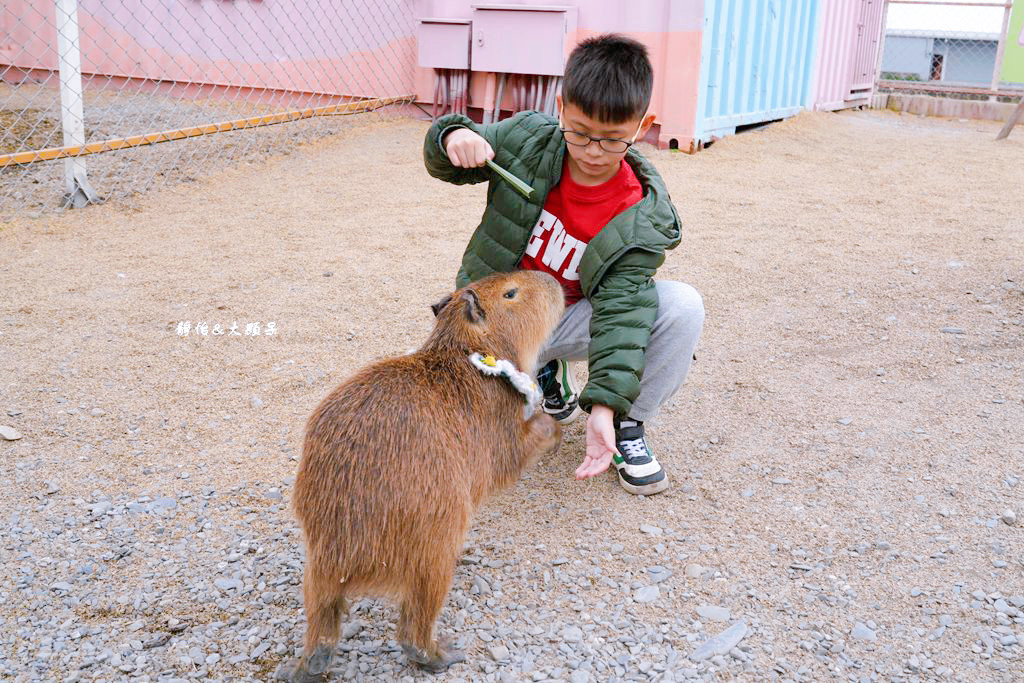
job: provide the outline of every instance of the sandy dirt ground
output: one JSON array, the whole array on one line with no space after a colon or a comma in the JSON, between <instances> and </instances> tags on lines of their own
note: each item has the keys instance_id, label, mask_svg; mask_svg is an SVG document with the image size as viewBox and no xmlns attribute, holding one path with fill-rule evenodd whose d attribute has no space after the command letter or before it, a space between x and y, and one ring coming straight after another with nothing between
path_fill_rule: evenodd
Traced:
<instances>
[{"instance_id":1,"label":"sandy dirt ground","mask_svg":"<svg viewBox=\"0 0 1024 683\"><path fill-rule=\"evenodd\" d=\"M581 558L615 576L620 587L550 595L544 606L578 623L608 621L611 611L646 624L685 623L696 637L675 644L684 657L705 637L729 626L696 616L696 607L720 606L748 625L746 668L720 668L719 677L1010 680L1024 678L1021 646L997 638L1023 633L1024 543L1006 510L1024 518L1024 260L1024 217L1018 196L1024 184L1024 129L997 144L998 124L860 112L809 114L718 142L696 156L642 148L663 174L685 224L684 238L657 276L692 283L704 296L707 320L688 382L648 428L649 440L674 482L667 493L646 500L625 494L611 474L580 483L571 476L582 456L582 420L568 429L562 449L479 512L472 542L519 568ZM420 345L433 324L429 305L450 290L464 245L483 211L485 186L454 187L428 177L421 159L423 121L366 121L290 155L147 194L132 212L110 204L58 216L18 217L0 225L0 423L16 428L24 438L0 444L0 520L43 505L30 495L51 481L68 507L107 494L176 496L187 490L285 491L271 515L292 526L287 499L306 417L331 388L366 362ZM628 576L652 564L673 572L653 602L634 601ZM527 614L544 600L536 585L505 579L503 598ZM9 583L0 614L12 625L24 611ZM111 575L112 592L135 582L130 568ZM469 643L469 659L493 659L482 641ZM246 660L225 672L259 677L261 670ZM431 680L474 679L475 667ZM222 326L223 335L195 333L196 323ZM274 503L245 492L250 508ZM553 642L543 656L562 657Z\"/></svg>"}]
</instances>

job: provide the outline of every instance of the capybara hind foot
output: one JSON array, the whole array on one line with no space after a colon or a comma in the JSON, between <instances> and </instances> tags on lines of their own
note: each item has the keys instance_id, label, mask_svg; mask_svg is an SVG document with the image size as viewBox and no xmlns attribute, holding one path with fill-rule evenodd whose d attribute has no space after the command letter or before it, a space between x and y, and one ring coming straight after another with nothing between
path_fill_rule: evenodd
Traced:
<instances>
[{"instance_id":1,"label":"capybara hind foot","mask_svg":"<svg viewBox=\"0 0 1024 683\"><path fill-rule=\"evenodd\" d=\"M445 671L453 664L465 661L465 653L445 643L446 647L442 648L440 642L436 648L437 654L432 657L426 651L408 643L403 643L402 648L407 658L422 669L435 673L439 673Z\"/></svg>"},{"instance_id":2,"label":"capybara hind foot","mask_svg":"<svg viewBox=\"0 0 1024 683\"><path fill-rule=\"evenodd\" d=\"M326 680L333 654L333 648L326 645L319 645L311 656L292 659L279 665L274 674L274 680L290 683L321 683Z\"/></svg>"}]
</instances>

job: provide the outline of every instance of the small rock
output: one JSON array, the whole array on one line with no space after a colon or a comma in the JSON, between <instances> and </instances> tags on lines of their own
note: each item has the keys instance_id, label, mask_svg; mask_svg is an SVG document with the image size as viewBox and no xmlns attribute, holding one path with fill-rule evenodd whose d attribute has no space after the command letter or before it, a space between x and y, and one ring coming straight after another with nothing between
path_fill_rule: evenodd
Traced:
<instances>
[{"instance_id":1,"label":"small rock","mask_svg":"<svg viewBox=\"0 0 1024 683\"><path fill-rule=\"evenodd\" d=\"M642 524L639 528L640 532L655 536L660 536L663 534L663 530L661 528L654 525L646 524Z\"/></svg>"},{"instance_id":2,"label":"small rock","mask_svg":"<svg viewBox=\"0 0 1024 683\"><path fill-rule=\"evenodd\" d=\"M653 566L646 569L653 583L659 583L663 582L672 576L673 572L665 567L659 566Z\"/></svg>"},{"instance_id":3,"label":"small rock","mask_svg":"<svg viewBox=\"0 0 1024 683\"><path fill-rule=\"evenodd\" d=\"M841 418L837 419L837 422L841 425L846 426L851 424L854 418L850 417L843 417L845 418Z\"/></svg>"},{"instance_id":4,"label":"small rock","mask_svg":"<svg viewBox=\"0 0 1024 683\"><path fill-rule=\"evenodd\" d=\"M231 578L218 578L214 580L214 585L219 589L223 591L232 590L241 590L243 586L242 580Z\"/></svg>"},{"instance_id":5,"label":"small rock","mask_svg":"<svg viewBox=\"0 0 1024 683\"><path fill-rule=\"evenodd\" d=\"M685 566L684 571L685 575L689 578L696 579L701 577L705 570L701 565L694 563L689 563Z\"/></svg>"},{"instance_id":6,"label":"small rock","mask_svg":"<svg viewBox=\"0 0 1024 683\"><path fill-rule=\"evenodd\" d=\"M742 639L747 634L748 630L744 621L739 621L724 631L706 641L691 654L690 658L695 661L702 661L711 657L724 655L733 649Z\"/></svg>"},{"instance_id":7,"label":"small rock","mask_svg":"<svg viewBox=\"0 0 1024 683\"><path fill-rule=\"evenodd\" d=\"M100 517L106 514L114 506L108 501L101 501L89 506L90 514L95 517Z\"/></svg>"},{"instance_id":8,"label":"small rock","mask_svg":"<svg viewBox=\"0 0 1024 683\"><path fill-rule=\"evenodd\" d=\"M250 660L254 660L260 657L270 648L271 644L270 640L265 640L261 642L250 652L249 657Z\"/></svg>"},{"instance_id":9,"label":"small rock","mask_svg":"<svg viewBox=\"0 0 1024 683\"><path fill-rule=\"evenodd\" d=\"M943 333L959 335L963 335L967 333L963 328L955 327L944 327L939 330Z\"/></svg>"},{"instance_id":10,"label":"small rock","mask_svg":"<svg viewBox=\"0 0 1024 683\"><path fill-rule=\"evenodd\" d=\"M851 637L860 640L868 640L873 641L877 638L875 631L869 628L861 622L857 622L851 632Z\"/></svg>"},{"instance_id":11,"label":"small rock","mask_svg":"<svg viewBox=\"0 0 1024 683\"><path fill-rule=\"evenodd\" d=\"M10 441L21 439L22 435L18 431L12 427L3 425L5 426L0 426L0 438Z\"/></svg>"},{"instance_id":12,"label":"small rock","mask_svg":"<svg viewBox=\"0 0 1024 683\"><path fill-rule=\"evenodd\" d=\"M1016 516L1015 512L1011 509L1007 509L1002 512L1001 519L1005 524L1011 526L1015 525L1016 521Z\"/></svg>"},{"instance_id":13,"label":"small rock","mask_svg":"<svg viewBox=\"0 0 1024 683\"><path fill-rule=\"evenodd\" d=\"M655 601L660 595L660 588L656 585L651 585L638 589L634 594L634 599L636 602L645 603Z\"/></svg>"},{"instance_id":14,"label":"small rock","mask_svg":"<svg viewBox=\"0 0 1024 683\"><path fill-rule=\"evenodd\" d=\"M65 582L56 582L50 585L51 590L67 592L71 591L73 589L73 585L69 583Z\"/></svg>"},{"instance_id":15,"label":"small rock","mask_svg":"<svg viewBox=\"0 0 1024 683\"><path fill-rule=\"evenodd\" d=\"M587 671L582 669L578 669L573 671L569 679L571 683L589 683L593 680L591 674Z\"/></svg>"},{"instance_id":16,"label":"small rock","mask_svg":"<svg viewBox=\"0 0 1024 683\"><path fill-rule=\"evenodd\" d=\"M253 395L250 400L251 407L254 409L258 409L264 405L264 403L257 395Z\"/></svg>"},{"instance_id":17,"label":"small rock","mask_svg":"<svg viewBox=\"0 0 1024 683\"><path fill-rule=\"evenodd\" d=\"M703 605L696 609L697 614L703 619L720 622L725 622L730 620L730 610L719 606Z\"/></svg>"},{"instance_id":18,"label":"small rock","mask_svg":"<svg viewBox=\"0 0 1024 683\"><path fill-rule=\"evenodd\" d=\"M576 626L570 626L563 629L561 636L563 642L574 643L581 642L583 637L583 630Z\"/></svg>"},{"instance_id":19,"label":"small rock","mask_svg":"<svg viewBox=\"0 0 1024 683\"><path fill-rule=\"evenodd\" d=\"M557 558L550 563L554 566L558 566L566 564L570 561L567 557L562 556Z\"/></svg>"},{"instance_id":20,"label":"small rock","mask_svg":"<svg viewBox=\"0 0 1024 683\"><path fill-rule=\"evenodd\" d=\"M142 643L142 649L150 649L163 646L170 640L171 634L166 632L155 634L153 637Z\"/></svg>"},{"instance_id":21,"label":"small rock","mask_svg":"<svg viewBox=\"0 0 1024 683\"><path fill-rule=\"evenodd\" d=\"M221 657L220 653L212 653L206 657L205 662L208 665L213 665L220 661Z\"/></svg>"},{"instance_id":22,"label":"small rock","mask_svg":"<svg viewBox=\"0 0 1024 683\"><path fill-rule=\"evenodd\" d=\"M356 621L351 621L344 624L341 636L343 640L348 640L359 634L364 628L362 622Z\"/></svg>"},{"instance_id":23,"label":"small rock","mask_svg":"<svg viewBox=\"0 0 1024 683\"><path fill-rule=\"evenodd\" d=\"M487 647L488 653L493 660L499 662L508 660L510 656L509 650L506 646L500 645L491 645Z\"/></svg>"},{"instance_id":24,"label":"small rock","mask_svg":"<svg viewBox=\"0 0 1024 683\"><path fill-rule=\"evenodd\" d=\"M783 485L788 485L792 483L790 479L783 477L778 477L771 480L772 484Z\"/></svg>"},{"instance_id":25,"label":"small rock","mask_svg":"<svg viewBox=\"0 0 1024 683\"><path fill-rule=\"evenodd\" d=\"M90 410L90 415L94 417L99 417L105 415L105 411L97 407Z\"/></svg>"},{"instance_id":26,"label":"small rock","mask_svg":"<svg viewBox=\"0 0 1024 683\"><path fill-rule=\"evenodd\" d=\"M275 500L282 500L283 497L280 489L275 487L268 490L266 494L265 494L268 499Z\"/></svg>"}]
</instances>

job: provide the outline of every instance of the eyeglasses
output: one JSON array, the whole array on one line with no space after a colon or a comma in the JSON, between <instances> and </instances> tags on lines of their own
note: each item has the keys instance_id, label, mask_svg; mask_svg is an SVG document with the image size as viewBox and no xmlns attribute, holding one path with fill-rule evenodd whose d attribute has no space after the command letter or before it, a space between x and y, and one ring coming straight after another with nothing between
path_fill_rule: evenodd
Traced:
<instances>
[{"instance_id":1,"label":"eyeglasses","mask_svg":"<svg viewBox=\"0 0 1024 683\"><path fill-rule=\"evenodd\" d=\"M641 117L641 122L633 136L632 140L629 141L617 138L601 138L592 136L588 134L561 127L560 129L567 144L581 147L585 147L589 146L591 142L597 142L600 148L606 152L618 154L624 152L635 143L643 124L644 117Z\"/></svg>"},{"instance_id":2,"label":"eyeglasses","mask_svg":"<svg viewBox=\"0 0 1024 683\"><path fill-rule=\"evenodd\" d=\"M560 128L566 143L576 146L583 147L587 147L592 142L598 143L599 147L606 152L613 153L621 153L626 151L634 142L616 138L604 138L594 137L588 134L576 131L570 129Z\"/></svg>"}]
</instances>

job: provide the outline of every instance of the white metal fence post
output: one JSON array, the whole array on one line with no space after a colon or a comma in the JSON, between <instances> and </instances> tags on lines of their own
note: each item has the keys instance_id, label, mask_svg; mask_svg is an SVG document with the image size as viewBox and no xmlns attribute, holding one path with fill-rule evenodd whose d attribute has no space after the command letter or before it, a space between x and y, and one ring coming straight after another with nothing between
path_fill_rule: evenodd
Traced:
<instances>
[{"instance_id":1,"label":"white metal fence post","mask_svg":"<svg viewBox=\"0 0 1024 683\"><path fill-rule=\"evenodd\" d=\"M56 19L60 90L61 119L64 146L79 146L85 144L83 91L82 84L77 0L56 0ZM70 157L65 160L65 184L67 192L64 199L64 205L80 208L90 203L99 203L99 198L88 183L84 158Z\"/></svg>"},{"instance_id":2,"label":"white metal fence post","mask_svg":"<svg viewBox=\"0 0 1024 683\"><path fill-rule=\"evenodd\" d=\"M996 56L991 85L992 91L998 91L1001 80L1001 72L1004 58L1006 41L1008 37L1009 26L1012 4L1009 0L1004 8L1003 21L998 43ZM988 99L995 102L997 98L994 94Z\"/></svg>"},{"instance_id":3,"label":"white metal fence post","mask_svg":"<svg viewBox=\"0 0 1024 683\"><path fill-rule=\"evenodd\" d=\"M406 0L215 2L149 0L0 0L0 181L0 222L22 209L55 210L97 202L126 200L154 187L193 181L199 175L241 161L256 161L347 129L350 114L387 120L409 113L416 98L416 3Z\"/></svg>"}]
</instances>

